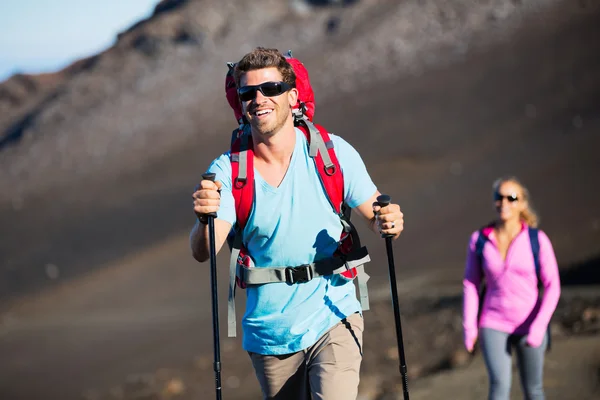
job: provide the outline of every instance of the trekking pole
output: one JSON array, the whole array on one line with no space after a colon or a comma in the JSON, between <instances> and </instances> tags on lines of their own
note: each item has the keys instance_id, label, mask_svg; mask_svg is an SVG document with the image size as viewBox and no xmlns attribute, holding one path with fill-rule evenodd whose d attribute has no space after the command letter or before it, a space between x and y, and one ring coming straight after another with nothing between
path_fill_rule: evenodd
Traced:
<instances>
[{"instance_id":1,"label":"trekking pole","mask_svg":"<svg viewBox=\"0 0 600 400\"><path fill-rule=\"evenodd\" d=\"M216 399L221 400L221 373L220 350L218 311L217 280L216 259L214 218L218 215L214 212L207 214L209 234L210 269L212 304L213 339L214 357L214 363L213 365L215 373L216 391ZM202 175L203 180L209 180L214 182L215 178L215 173L207 173Z\"/></svg>"},{"instance_id":2,"label":"trekking pole","mask_svg":"<svg viewBox=\"0 0 600 400\"><path fill-rule=\"evenodd\" d=\"M403 396L404 400L409 400L407 373L407 369L404 350L400 314L394 261L392 243L393 234L382 234L382 237L385 238L389 270L389 275L391 290L391 294L394 313L398 351L400 363L399 367L402 378L403 392ZM389 205L391 201L391 197L388 195L381 195L377 197L377 203L382 207Z\"/></svg>"}]
</instances>

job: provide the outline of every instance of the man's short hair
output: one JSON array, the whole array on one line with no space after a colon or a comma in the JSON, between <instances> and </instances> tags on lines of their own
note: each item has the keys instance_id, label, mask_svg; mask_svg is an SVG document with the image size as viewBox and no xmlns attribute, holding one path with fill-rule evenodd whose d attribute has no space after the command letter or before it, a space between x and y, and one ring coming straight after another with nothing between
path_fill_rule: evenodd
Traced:
<instances>
[{"instance_id":1,"label":"man's short hair","mask_svg":"<svg viewBox=\"0 0 600 400\"><path fill-rule=\"evenodd\" d=\"M257 47L252 51L244 56L236 65L234 73L234 77L237 87L240 87L240 81L242 76L249 71L276 67L282 76L282 80L295 88L296 80L296 76L292 66L277 49L269 49L261 47Z\"/></svg>"}]
</instances>

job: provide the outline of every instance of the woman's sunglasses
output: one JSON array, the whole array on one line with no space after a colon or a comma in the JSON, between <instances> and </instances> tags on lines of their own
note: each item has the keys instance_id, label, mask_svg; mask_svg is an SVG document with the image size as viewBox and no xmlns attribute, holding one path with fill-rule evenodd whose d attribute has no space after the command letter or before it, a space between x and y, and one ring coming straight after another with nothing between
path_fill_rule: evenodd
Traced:
<instances>
[{"instance_id":1,"label":"woman's sunglasses","mask_svg":"<svg viewBox=\"0 0 600 400\"><path fill-rule=\"evenodd\" d=\"M502 202L504 198L506 198L508 202L512 203L518 201L519 199L517 195L513 194L506 195L506 196L499 193L494 193L494 201L498 202Z\"/></svg>"},{"instance_id":2,"label":"woman's sunglasses","mask_svg":"<svg viewBox=\"0 0 600 400\"><path fill-rule=\"evenodd\" d=\"M256 97L257 91L260 91L263 95L267 97L271 97L278 96L291 89L293 87L285 82L267 82L257 85L252 85L240 87L238 90L238 95L241 101L248 101L252 100Z\"/></svg>"}]
</instances>

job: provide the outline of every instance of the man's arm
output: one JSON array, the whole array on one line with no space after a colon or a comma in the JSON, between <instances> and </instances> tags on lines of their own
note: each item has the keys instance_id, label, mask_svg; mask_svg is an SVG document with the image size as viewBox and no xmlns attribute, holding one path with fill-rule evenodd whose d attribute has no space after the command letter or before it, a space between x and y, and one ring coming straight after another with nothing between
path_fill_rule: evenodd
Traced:
<instances>
[{"instance_id":1,"label":"man's arm","mask_svg":"<svg viewBox=\"0 0 600 400\"><path fill-rule=\"evenodd\" d=\"M403 228L403 215L398 204L390 204L382 209L378 204L376 198L381 195L373 183L367 171L364 163L358 152L347 142L338 136L331 135L342 170L344 174L344 199L348 205L365 219L370 229L377 234L393 234L395 239L399 236Z\"/></svg>"},{"instance_id":2,"label":"man's arm","mask_svg":"<svg viewBox=\"0 0 600 400\"><path fill-rule=\"evenodd\" d=\"M197 220L190 234L190 245L192 250L193 256L197 261L202 262L207 261L209 257L208 229L208 225L203 224L198 221ZM223 220L215 218L214 222L215 230L215 248L217 253L220 251L231 229L231 224Z\"/></svg>"},{"instance_id":3,"label":"man's arm","mask_svg":"<svg viewBox=\"0 0 600 400\"><path fill-rule=\"evenodd\" d=\"M402 213L398 204L391 203L385 207L380 207L377 202L377 197L382 194L377 190L368 200L357 206L354 210L366 220L370 229L377 234L393 234L395 239L397 239L403 230L404 221Z\"/></svg>"},{"instance_id":4,"label":"man's arm","mask_svg":"<svg viewBox=\"0 0 600 400\"><path fill-rule=\"evenodd\" d=\"M192 196L193 198L194 211L199 219L210 213L218 213L221 202L220 190L223 184L218 181L202 180L195 190ZM200 262L208 261L209 255L209 241L208 226L197 220L190 234L190 245L192 252L194 258ZM225 241L231 229L231 224L221 219L214 218L215 236L215 249L218 254Z\"/></svg>"}]
</instances>

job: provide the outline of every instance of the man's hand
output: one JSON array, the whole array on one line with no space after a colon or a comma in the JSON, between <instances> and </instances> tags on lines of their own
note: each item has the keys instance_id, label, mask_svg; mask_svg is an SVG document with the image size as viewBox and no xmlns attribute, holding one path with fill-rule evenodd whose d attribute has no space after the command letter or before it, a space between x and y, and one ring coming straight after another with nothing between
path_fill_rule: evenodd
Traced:
<instances>
[{"instance_id":1,"label":"man's hand","mask_svg":"<svg viewBox=\"0 0 600 400\"><path fill-rule=\"evenodd\" d=\"M210 213L214 213L218 212L220 205L220 195L219 191L223 184L219 181L214 182L209 180L202 180L199 185L197 185L192 196L193 200L194 211L201 222L205 221L206 215Z\"/></svg>"},{"instance_id":2,"label":"man's hand","mask_svg":"<svg viewBox=\"0 0 600 400\"><path fill-rule=\"evenodd\" d=\"M392 239L397 239L403 230L404 224L403 214L400 209L400 205L391 203L385 207L381 207L377 202L373 202L373 211L375 215L376 222L378 229L381 234L389 234L394 235Z\"/></svg>"},{"instance_id":3,"label":"man's hand","mask_svg":"<svg viewBox=\"0 0 600 400\"><path fill-rule=\"evenodd\" d=\"M194 258L199 262L203 262L209 259L209 255L208 226L208 218L207 214L219 212L221 199L219 191L222 187L222 183L218 181L214 182L210 180L203 179L196 187L193 194L193 208L198 220L194 225L190 233L190 244ZM215 249L218 253L224 243L231 229L231 223L218 218L214 220L215 236Z\"/></svg>"}]
</instances>

